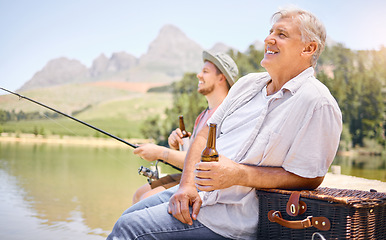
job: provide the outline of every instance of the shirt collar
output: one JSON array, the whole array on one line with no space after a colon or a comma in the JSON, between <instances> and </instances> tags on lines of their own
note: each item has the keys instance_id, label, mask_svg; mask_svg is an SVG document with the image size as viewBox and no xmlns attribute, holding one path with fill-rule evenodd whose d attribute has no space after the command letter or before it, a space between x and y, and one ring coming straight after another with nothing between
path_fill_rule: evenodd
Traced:
<instances>
[{"instance_id":1,"label":"shirt collar","mask_svg":"<svg viewBox=\"0 0 386 240\"><path fill-rule=\"evenodd\" d=\"M293 95L295 94L297 90L301 87L308 78L313 76L314 74L314 68L312 67L310 67L306 69L298 75L289 81L285 83L283 87L282 86L282 90L285 89L289 91Z\"/></svg>"}]
</instances>

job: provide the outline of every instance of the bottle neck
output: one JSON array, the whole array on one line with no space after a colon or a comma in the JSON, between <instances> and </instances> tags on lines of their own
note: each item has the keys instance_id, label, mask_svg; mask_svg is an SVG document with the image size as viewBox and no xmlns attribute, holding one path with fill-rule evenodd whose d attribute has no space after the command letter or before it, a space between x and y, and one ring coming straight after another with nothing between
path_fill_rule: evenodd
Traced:
<instances>
[{"instance_id":1,"label":"bottle neck","mask_svg":"<svg viewBox=\"0 0 386 240\"><path fill-rule=\"evenodd\" d=\"M217 148L216 147L215 144L216 146L216 124L212 124L211 122L210 126L208 138L207 143L207 147L213 149Z\"/></svg>"},{"instance_id":2,"label":"bottle neck","mask_svg":"<svg viewBox=\"0 0 386 240\"><path fill-rule=\"evenodd\" d=\"M188 137L188 134L185 128L184 119L183 121L183 116L179 116L179 123L180 129L183 135L183 139L184 137Z\"/></svg>"}]
</instances>

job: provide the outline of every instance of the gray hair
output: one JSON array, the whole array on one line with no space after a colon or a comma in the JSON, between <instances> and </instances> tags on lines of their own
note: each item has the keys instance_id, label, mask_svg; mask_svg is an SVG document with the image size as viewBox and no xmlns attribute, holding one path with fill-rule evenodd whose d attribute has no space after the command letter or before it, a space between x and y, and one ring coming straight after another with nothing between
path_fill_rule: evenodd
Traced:
<instances>
[{"instance_id":1,"label":"gray hair","mask_svg":"<svg viewBox=\"0 0 386 240\"><path fill-rule=\"evenodd\" d=\"M323 50L325 46L326 36L326 31L325 27L321 21L314 15L310 12L300 9L291 7L289 8L282 9L272 15L272 23L274 24L279 20L285 18L290 18L297 19L299 23L299 29L301 33L301 38L303 42L316 42L318 46L317 49L313 55L311 62L312 66L315 67L318 59Z\"/></svg>"}]
</instances>

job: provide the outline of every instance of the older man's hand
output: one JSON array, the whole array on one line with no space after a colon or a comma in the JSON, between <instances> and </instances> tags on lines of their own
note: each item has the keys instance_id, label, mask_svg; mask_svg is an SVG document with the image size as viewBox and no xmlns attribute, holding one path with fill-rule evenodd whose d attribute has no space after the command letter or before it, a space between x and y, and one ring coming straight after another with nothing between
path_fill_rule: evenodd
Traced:
<instances>
[{"instance_id":1,"label":"older man's hand","mask_svg":"<svg viewBox=\"0 0 386 240\"><path fill-rule=\"evenodd\" d=\"M171 197L169 201L168 212L174 216L177 219L183 223L191 225L193 224L193 220L196 220L201 207L202 201L195 187L193 186L180 186L176 193ZM192 214L190 214L189 206L192 206Z\"/></svg>"},{"instance_id":2,"label":"older man's hand","mask_svg":"<svg viewBox=\"0 0 386 240\"><path fill-rule=\"evenodd\" d=\"M195 183L198 190L205 191L210 191L227 188L234 185L239 185L240 181L243 176L240 164L236 163L222 155L220 155L218 162L201 162L196 164L195 177Z\"/></svg>"}]
</instances>

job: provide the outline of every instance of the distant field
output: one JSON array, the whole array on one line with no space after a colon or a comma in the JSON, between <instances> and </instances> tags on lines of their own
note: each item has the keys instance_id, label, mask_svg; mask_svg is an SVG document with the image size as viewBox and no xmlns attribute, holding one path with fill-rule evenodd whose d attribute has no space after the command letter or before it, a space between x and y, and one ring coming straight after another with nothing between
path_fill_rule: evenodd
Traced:
<instances>
[{"instance_id":1,"label":"distant field","mask_svg":"<svg viewBox=\"0 0 386 240\"><path fill-rule=\"evenodd\" d=\"M149 88L162 85L159 83L140 83L118 82L91 82L93 83L71 84L30 90L19 92L18 93L66 113L71 113L82 109L89 105L93 105L120 98L130 98L134 96L140 96L145 93ZM9 111L14 110L17 112L21 110L25 112L39 111L43 112L47 110L42 107L23 99L20 99L14 95L9 94L0 96L0 109Z\"/></svg>"},{"instance_id":2,"label":"distant field","mask_svg":"<svg viewBox=\"0 0 386 240\"><path fill-rule=\"evenodd\" d=\"M145 93L151 88L156 87L163 86L166 84L164 83L151 83L131 82L115 82L107 81L103 81L101 82L97 82L89 83L89 85L94 86L100 86L104 87L128 90L135 92Z\"/></svg>"},{"instance_id":3,"label":"distant field","mask_svg":"<svg viewBox=\"0 0 386 240\"><path fill-rule=\"evenodd\" d=\"M104 137L104 135L92 129L66 118L50 120L31 121L9 122L3 125L2 126L4 132L25 133L34 133L35 131L39 134L44 135L48 135L87 136ZM140 122L133 121L129 120L115 119L107 119L95 120L91 120L86 122L96 127L119 137L124 138L142 138L140 131Z\"/></svg>"},{"instance_id":4,"label":"distant field","mask_svg":"<svg viewBox=\"0 0 386 240\"><path fill-rule=\"evenodd\" d=\"M72 113L68 110L69 106L68 101L72 104L71 110L85 109L73 116L94 126L122 138L143 138L140 129L141 125L146 118L153 115L162 115L166 107L171 106L173 96L169 93L143 93L145 87L137 83L135 90L126 84L121 88L116 84L86 84L89 86L78 86L78 89L74 89L72 96L65 96L63 92L70 94L70 90L69 86L55 96L52 92L42 92L34 91L25 93L30 97L36 96L45 99L44 103L68 114ZM95 136L102 137L103 134L98 133L94 130L72 120L64 117L62 118L11 122L7 122L0 126L3 132L28 133L38 132L39 134L52 135ZM6 101L13 106L23 104L22 111L38 111L45 112L49 110L24 100L20 100L15 96L1 96L0 101L0 109L10 110L10 106L4 107ZM84 96L84 92L88 92L90 97L98 100L91 100ZM89 104L90 108L84 108Z\"/></svg>"}]
</instances>

